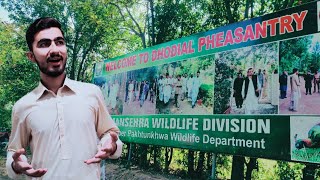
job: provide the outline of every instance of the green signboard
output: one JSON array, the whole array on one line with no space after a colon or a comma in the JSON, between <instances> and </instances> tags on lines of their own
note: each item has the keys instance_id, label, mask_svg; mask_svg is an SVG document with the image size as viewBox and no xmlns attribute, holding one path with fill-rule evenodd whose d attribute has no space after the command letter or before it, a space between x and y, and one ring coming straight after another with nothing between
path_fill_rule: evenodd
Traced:
<instances>
[{"instance_id":1,"label":"green signboard","mask_svg":"<svg viewBox=\"0 0 320 180\"><path fill-rule=\"evenodd\" d=\"M125 142L147 144L191 149L218 153L294 161L298 161L320 163L320 109L310 107L320 101L320 94L316 92L308 94L309 81L313 90L318 91L317 86L320 82L318 71L320 67L320 18L320 2L316 1L308 4L274 13L189 36L101 62L96 64L94 74L94 83L102 88L106 106L121 130L120 138Z\"/></svg>"}]
</instances>

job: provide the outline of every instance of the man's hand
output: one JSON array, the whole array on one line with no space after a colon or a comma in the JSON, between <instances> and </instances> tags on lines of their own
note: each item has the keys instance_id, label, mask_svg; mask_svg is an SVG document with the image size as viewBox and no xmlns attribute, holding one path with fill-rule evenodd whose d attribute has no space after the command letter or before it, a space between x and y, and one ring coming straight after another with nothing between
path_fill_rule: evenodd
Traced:
<instances>
[{"instance_id":1,"label":"man's hand","mask_svg":"<svg viewBox=\"0 0 320 180\"><path fill-rule=\"evenodd\" d=\"M28 163L21 160L23 159L19 156L25 153L25 151L23 148L18 150L12 155L13 160L14 160L11 165L14 171L19 174L25 174L32 177L40 177L44 175L47 171L47 169L45 168L33 169L33 167Z\"/></svg>"},{"instance_id":2,"label":"man's hand","mask_svg":"<svg viewBox=\"0 0 320 180\"><path fill-rule=\"evenodd\" d=\"M102 159L105 159L109 157L114 154L117 149L117 145L116 142L118 139L118 135L114 132L110 131L110 137L98 151L96 155L92 158L85 161L83 161L87 164L95 163L99 163Z\"/></svg>"}]
</instances>

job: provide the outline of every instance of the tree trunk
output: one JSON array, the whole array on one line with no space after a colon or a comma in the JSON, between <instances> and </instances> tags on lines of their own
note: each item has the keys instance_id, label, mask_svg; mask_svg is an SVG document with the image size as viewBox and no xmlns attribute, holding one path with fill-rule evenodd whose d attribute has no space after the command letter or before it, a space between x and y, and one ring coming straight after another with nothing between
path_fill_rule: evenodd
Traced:
<instances>
[{"instance_id":1,"label":"tree trunk","mask_svg":"<svg viewBox=\"0 0 320 180\"><path fill-rule=\"evenodd\" d=\"M212 154L210 153L205 153L207 154L206 165L208 170L210 170L212 167L212 161L211 163Z\"/></svg>"},{"instance_id":2,"label":"tree trunk","mask_svg":"<svg viewBox=\"0 0 320 180\"><path fill-rule=\"evenodd\" d=\"M228 22L229 20L229 24L236 22L235 21L233 17L233 16L231 8L231 6L230 2L231 4L230 0L225 0L225 4L227 16Z\"/></svg>"},{"instance_id":3,"label":"tree trunk","mask_svg":"<svg viewBox=\"0 0 320 180\"><path fill-rule=\"evenodd\" d=\"M75 80L75 73L76 67L75 67L76 65L78 50L77 50L79 34L81 32L77 31L76 33L74 45L72 49L72 57L71 61L72 59L71 66L70 79Z\"/></svg>"},{"instance_id":4,"label":"tree trunk","mask_svg":"<svg viewBox=\"0 0 320 180\"><path fill-rule=\"evenodd\" d=\"M261 5L261 9L260 7L259 14L260 16L264 14L265 8L265 0L261 0L261 4L260 2Z\"/></svg>"},{"instance_id":5,"label":"tree trunk","mask_svg":"<svg viewBox=\"0 0 320 180\"><path fill-rule=\"evenodd\" d=\"M294 0L290 0L287 6L287 8L289 8L293 6Z\"/></svg>"},{"instance_id":6,"label":"tree trunk","mask_svg":"<svg viewBox=\"0 0 320 180\"><path fill-rule=\"evenodd\" d=\"M244 171L245 157L239 156L233 156L232 165L232 170L231 179L244 179Z\"/></svg>"},{"instance_id":7,"label":"tree trunk","mask_svg":"<svg viewBox=\"0 0 320 180\"><path fill-rule=\"evenodd\" d=\"M244 18L247 19L248 19L249 9L250 0L246 0L245 11Z\"/></svg>"},{"instance_id":8,"label":"tree trunk","mask_svg":"<svg viewBox=\"0 0 320 180\"><path fill-rule=\"evenodd\" d=\"M245 164L247 165L246 178L246 180L251 180L252 174L253 169L257 169L257 158L250 158L249 163Z\"/></svg>"},{"instance_id":9,"label":"tree trunk","mask_svg":"<svg viewBox=\"0 0 320 180\"><path fill-rule=\"evenodd\" d=\"M250 18L253 18L254 17L253 13L254 7L254 0L251 0L251 14Z\"/></svg>"},{"instance_id":10,"label":"tree trunk","mask_svg":"<svg viewBox=\"0 0 320 180\"><path fill-rule=\"evenodd\" d=\"M153 147L153 154L154 152L153 156L154 164L154 169L159 170L160 168L160 162L159 164L158 159L159 155L160 157L161 151L160 147L154 146ZM160 153L159 151L160 149Z\"/></svg>"},{"instance_id":11,"label":"tree trunk","mask_svg":"<svg viewBox=\"0 0 320 180\"><path fill-rule=\"evenodd\" d=\"M152 35L151 37L152 41L152 46L156 45L155 44L155 36L154 31L155 33L155 29L154 20L155 22L154 13L154 4L153 0L149 0L150 2L151 17L151 21Z\"/></svg>"},{"instance_id":12,"label":"tree trunk","mask_svg":"<svg viewBox=\"0 0 320 180\"><path fill-rule=\"evenodd\" d=\"M148 166L147 159L147 153L148 145L140 145L140 149L139 147L140 151L139 164L140 167L144 168Z\"/></svg>"},{"instance_id":13,"label":"tree trunk","mask_svg":"<svg viewBox=\"0 0 320 180\"><path fill-rule=\"evenodd\" d=\"M188 173L190 177L191 175L191 178L194 174L194 151L190 150L188 152Z\"/></svg>"},{"instance_id":14,"label":"tree trunk","mask_svg":"<svg viewBox=\"0 0 320 180\"><path fill-rule=\"evenodd\" d=\"M165 172L169 172L169 166L172 160L173 154L173 148L171 147L166 147L165 150Z\"/></svg>"},{"instance_id":15,"label":"tree trunk","mask_svg":"<svg viewBox=\"0 0 320 180\"><path fill-rule=\"evenodd\" d=\"M202 174L204 165L204 161L205 153L204 152L200 152L199 155L198 163L197 168L197 173Z\"/></svg>"},{"instance_id":16,"label":"tree trunk","mask_svg":"<svg viewBox=\"0 0 320 180\"><path fill-rule=\"evenodd\" d=\"M312 164L306 164L305 168L301 171L303 171L303 180L314 180L315 178L315 171L317 168L317 166Z\"/></svg>"},{"instance_id":17,"label":"tree trunk","mask_svg":"<svg viewBox=\"0 0 320 180\"><path fill-rule=\"evenodd\" d=\"M288 5L289 1L288 3L288 0L285 0L282 5L281 8L282 9L286 9Z\"/></svg>"}]
</instances>

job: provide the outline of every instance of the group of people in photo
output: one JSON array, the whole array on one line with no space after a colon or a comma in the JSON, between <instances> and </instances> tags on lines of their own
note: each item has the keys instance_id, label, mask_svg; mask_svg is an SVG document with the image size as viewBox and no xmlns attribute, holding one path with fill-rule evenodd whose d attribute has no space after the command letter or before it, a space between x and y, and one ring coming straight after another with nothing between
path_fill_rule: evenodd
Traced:
<instances>
[{"instance_id":1,"label":"group of people in photo","mask_svg":"<svg viewBox=\"0 0 320 180\"><path fill-rule=\"evenodd\" d=\"M243 105L245 105L245 114L253 114L256 110L258 105L259 93L261 90L261 86L257 75L254 74L254 72L253 68L249 68L247 71L247 75L245 78L242 74L241 71L238 72L237 77L234 82L233 88L234 92L233 96L234 96L237 108L242 108Z\"/></svg>"},{"instance_id":2,"label":"group of people in photo","mask_svg":"<svg viewBox=\"0 0 320 180\"><path fill-rule=\"evenodd\" d=\"M167 104L168 103L170 99L174 99L174 103L177 108L181 107L180 106L180 101L182 101L185 99L192 102L191 103L193 109L196 105L196 104L198 97L200 86L201 86L200 71L198 71L194 77L192 73L189 76L185 73L182 77L180 74L175 76L169 75L169 73L167 73L163 76L164 75L160 75L160 77L158 81L159 100L165 104Z\"/></svg>"},{"instance_id":3,"label":"group of people in photo","mask_svg":"<svg viewBox=\"0 0 320 180\"><path fill-rule=\"evenodd\" d=\"M118 94L120 86L117 80L113 80L112 82L108 81L102 85L101 89L103 93L106 106L109 107L111 107L111 110L114 110L116 106L117 102Z\"/></svg>"},{"instance_id":4,"label":"group of people in photo","mask_svg":"<svg viewBox=\"0 0 320 180\"><path fill-rule=\"evenodd\" d=\"M243 75L242 70L239 70L235 79L233 83L233 96L235 100L236 108L239 109L244 109L244 114L257 114L258 108L259 103L270 103L273 105L277 105L277 102L274 102L273 97L270 93L270 88L274 89L275 84L271 83L274 81L274 76L272 76L272 81L269 82L267 71L265 70L258 69L258 73L255 72L253 68L248 68L245 76ZM274 73L277 77L277 70L275 70ZM273 87L268 87L271 85Z\"/></svg>"},{"instance_id":5,"label":"group of people in photo","mask_svg":"<svg viewBox=\"0 0 320 180\"><path fill-rule=\"evenodd\" d=\"M148 100L148 96L150 102L154 103L155 92L156 88L156 82L150 82L147 80L137 81L139 80L135 80L129 79L131 80L127 81L125 91L125 101L128 105L129 104L135 101L139 101L140 103L140 107L142 107L145 101Z\"/></svg>"},{"instance_id":6,"label":"group of people in photo","mask_svg":"<svg viewBox=\"0 0 320 180\"><path fill-rule=\"evenodd\" d=\"M311 95L315 93L320 93L319 87L320 81L320 75L319 73L316 69L312 75L311 70L309 70L304 74L299 74L299 70L297 68L293 68L291 76L290 74L289 76L287 71L283 71L279 78L280 88L280 99L284 99L288 97L287 96L288 86L290 89L290 103L289 110L295 112L297 112L299 108L299 100L301 97L301 87L303 86L302 77L304 81L305 95ZM312 86L313 88L313 92L312 94Z\"/></svg>"}]
</instances>

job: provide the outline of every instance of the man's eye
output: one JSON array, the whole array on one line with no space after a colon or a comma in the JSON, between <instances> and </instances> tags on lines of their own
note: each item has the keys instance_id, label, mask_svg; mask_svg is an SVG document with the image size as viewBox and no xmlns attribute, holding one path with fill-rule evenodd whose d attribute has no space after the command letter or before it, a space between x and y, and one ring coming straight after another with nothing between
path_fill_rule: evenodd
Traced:
<instances>
[{"instance_id":1,"label":"man's eye","mask_svg":"<svg viewBox=\"0 0 320 180\"><path fill-rule=\"evenodd\" d=\"M43 42L39 44L39 47L43 47L41 48L45 47L49 47L51 44L51 42Z\"/></svg>"},{"instance_id":2,"label":"man's eye","mask_svg":"<svg viewBox=\"0 0 320 180\"><path fill-rule=\"evenodd\" d=\"M58 40L57 42L56 40L56 45L65 45L65 41L63 40Z\"/></svg>"}]
</instances>

